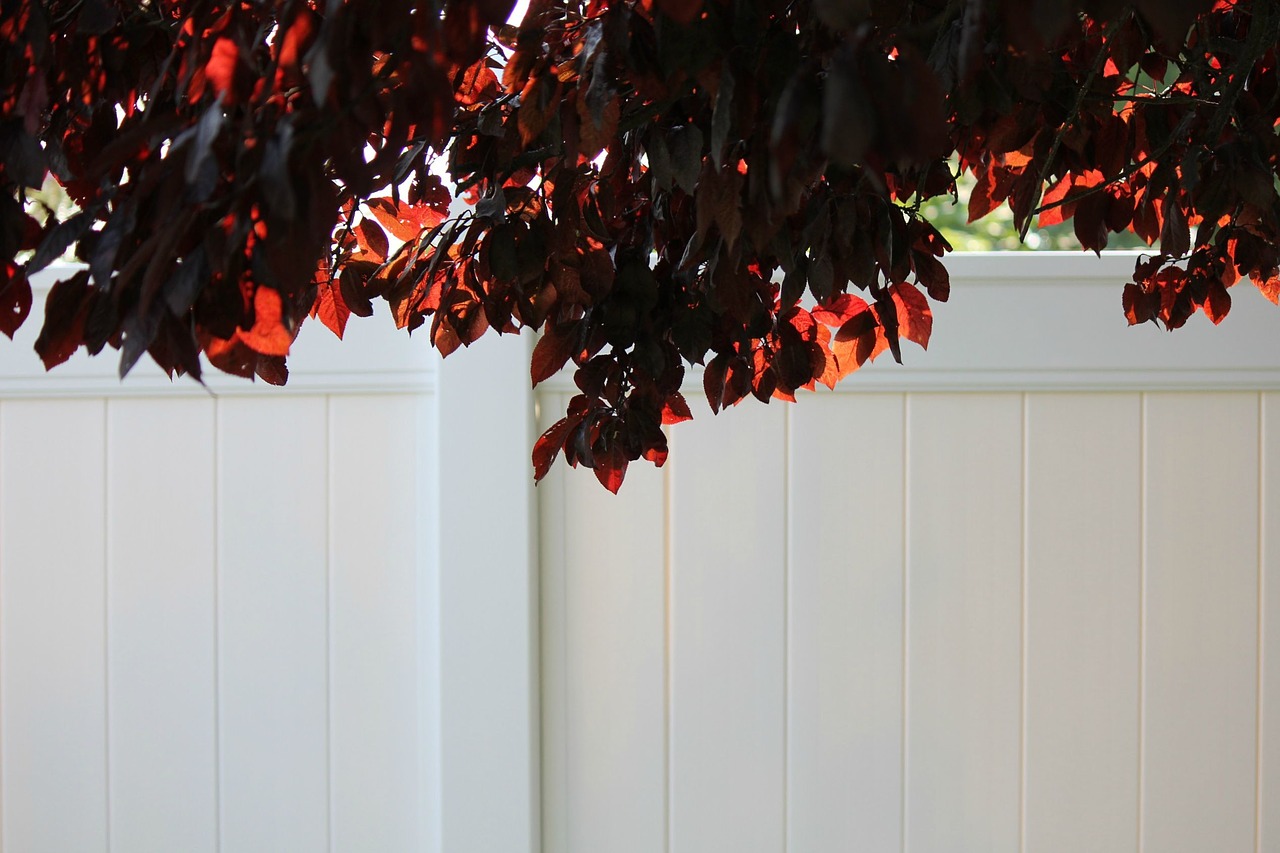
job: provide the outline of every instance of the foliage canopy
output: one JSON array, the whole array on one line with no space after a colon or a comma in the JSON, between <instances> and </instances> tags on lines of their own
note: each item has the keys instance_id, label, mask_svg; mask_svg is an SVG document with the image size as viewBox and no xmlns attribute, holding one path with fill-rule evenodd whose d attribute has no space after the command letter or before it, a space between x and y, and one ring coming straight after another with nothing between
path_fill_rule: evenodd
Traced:
<instances>
[{"instance_id":1,"label":"foliage canopy","mask_svg":"<svg viewBox=\"0 0 1280 853\"><path fill-rule=\"evenodd\" d=\"M36 349L50 368L78 350L119 349L122 376L146 353L169 373L200 376L202 355L220 370L282 384L290 345L308 316L341 333L382 298L401 327L423 330L445 356L486 333L541 329L530 371L535 385L573 361L579 394L533 450L535 476L542 477L560 451L616 491L631 460L665 461L664 425L691 417L680 391L687 364L704 364L704 390L714 411L754 396L765 402L838 381L884 351L900 360L902 340L928 345L932 302L948 298L947 241L926 213L971 174L970 222L1006 203L1019 230L1070 221L1082 247L1101 251L1112 234L1131 232L1151 247L1122 291L1128 321L1178 328L1197 310L1219 322L1232 305L1228 288L1247 277L1273 301L1280 299L1280 197L1277 193L1280 9L1270 0L1042 0L533 0L518 27L507 24L514 0L4 0L0 33L0 330L12 336L31 308L30 276L70 249L87 266L51 288ZM44 211L25 194L51 173L79 207L69 215Z\"/></svg>"}]
</instances>

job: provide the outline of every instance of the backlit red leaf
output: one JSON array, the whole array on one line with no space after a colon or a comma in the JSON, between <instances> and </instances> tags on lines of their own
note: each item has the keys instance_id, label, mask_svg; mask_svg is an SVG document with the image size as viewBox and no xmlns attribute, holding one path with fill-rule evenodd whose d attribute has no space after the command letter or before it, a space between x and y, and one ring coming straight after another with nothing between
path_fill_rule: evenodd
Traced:
<instances>
[{"instance_id":1,"label":"backlit red leaf","mask_svg":"<svg viewBox=\"0 0 1280 853\"><path fill-rule=\"evenodd\" d=\"M1274 274L1265 278L1259 275L1251 276L1252 280L1262 294L1274 304L1280 305L1280 275Z\"/></svg>"},{"instance_id":2,"label":"backlit red leaf","mask_svg":"<svg viewBox=\"0 0 1280 853\"><path fill-rule=\"evenodd\" d=\"M378 222L382 224L391 235L404 242L414 241L423 231L433 228L443 220L445 215L436 204L411 205L402 200L398 201L389 197L380 197L367 200L366 206Z\"/></svg>"},{"instance_id":3,"label":"backlit red leaf","mask_svg":"<svg viewBox=\"0 0 1280 853\"><path fill-rule=\"evenodd\" d=\"M316 317L340 339L343 337L347 322L352 312L343 299L340 287L335 283L330 283L327 274L318 282L316 301L312 307L311 316Z\"/></svg>"},{"instance_id":4,"label":"backlit red leaf","mask_svg":"<svg viewBox=\"0 0 1280 853\"><path fill-rule=\"evenodd\" d=\"M1217 326L1229 313L1232 302L1230 294L1220 281L1216 279L1210 282L1208 292L1203 307L1206 316Z\"/></svg>"},{"instance_id":5,"label":"backlit red leaf","mask_svg":"<svg viewBox=\"0 0 1280 853\"><path fill-rule=\"evenodd\" d=\"M233 103L235 94L234 85L240 59L240 50L235 41L226 37L220 37L215 42L208 62L205 67L205 76L208 83L217 95L221 96L227 103Z\"/></svg>"},{"instance_id":6,"label":"backlit red leaf","mask_svg":"<svg viewBox=\"0 0 1280 853\"><path fill-rule=\"evenodd\" d=\"M612 493L616 494L621 486L628 466L629 460L624 449L616 445L612 445L604 455L596 453L595 458L594 472L599 482Z\"/></svg>"},{"instance_id":7,"label":"backlit red leaf","mask_svg":"<svg viewBox=\"0 0 1280 853\"><path fill-rule=\"evenodd\" d=\"M386 234L378 224L369 219L362 219L353 229L358 239L360 246L364 253L370 256L374 263L380 264L386 259L389 249L389 244Z\"/></svg>"},{"instance_id":8,"label":"backlit red leaf","mask_svg":"<svg viewBox=\"0 0 1280 853\"><path fill-rule=\"evenodd\" d=\"M931 335L933 320L932 313L926 298L915 285L905 282L893 285L890 289L897 311L898 329L900 336L918 344L923 348L927 348Z\"/></svg>"},{"instance_id":9,"label":"backlit red leaf","mask_svg":"<svg viewBox=\"0 0 1280 853\"><path fill-rule=\"evenodd\" d=\"M581 422L581 414L568 416L559 420L541 435L535 444L532 453L532 463L534 468L535 482L540 481L548 472L555 459L559 454L572 430Z\"/></svg>"},{"instance_id":10,"label":"backlit red leaf","mask_svg":"<svg viewBox=\"0 0 1280 853\"><path fill-rule=\"evenodd\" d=\"M275 356L287 356L295 336L284 326L282 301L279 293L270 287L261 286L254 293L254 324L249 330L237 330L237 337L247 346L260 355Z\"/></svg>"},{"instance_id":11,"label":"backlit red leaf","mask_svg":"<svg viewBox=\"0 0 1280 853\"><path fill-rule=\"evenodd\" d=\"M559 372L573 354L576 346L578 324L574 323L562 333L553 328L548 328L534 347L531 363L531 380L534 387Z\"/></svg>"},{"instance_id":12,"label":"backlit red leaf","mask_svg":"<svg viewBox=\"0 0 1280 853\"><path fill-rule=\"evenodd\" d=\"M693 416L687 402L679 392L675 392L666 399L662 414L662 425L669 425L693 419Z\"/></svg>"},{"instance_id":13,"label":"backlit red leaf","mask_svg":"<svg viewBox=\"0 0 1280 853\"><path fill-rule=\"evenodd\" d=\"M867 302L854 294L842 293L815 307L811 313L814 320L834 328L839 328L852 318L869 310Z\"/></svg>"}]
</instances>

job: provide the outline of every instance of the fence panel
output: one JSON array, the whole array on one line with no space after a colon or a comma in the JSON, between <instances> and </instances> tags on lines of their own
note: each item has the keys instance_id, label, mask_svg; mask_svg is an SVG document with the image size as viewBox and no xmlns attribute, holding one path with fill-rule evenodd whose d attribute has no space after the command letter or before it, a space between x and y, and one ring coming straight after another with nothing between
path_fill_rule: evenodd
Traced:
<instances>
[{"instance_id":1,"label":"fence panel","mask_svg":"<svg viewBox=\"0 0 1280 853\"><path fill-rule=\"evenodd\" d=\"M425 748L418 725L426 710L419 682L420 651L416 643L420 630L418 552L418 491L417 448L434 440L425 400L408 395L329 398L329 509L326 527L329 539L329 672L332 850L407 851L423 849L419 816L423 795L419 762Z\"/></svg>"},{"instance_id":2,"label":"fence panel","mask_svg":"<svg viewBox=\"0 0 1280 853\"><path fill-rule=\"evenodd\" d=\"M1024 605L1025 849L1048 853L1133 851L1137 835L1141 578L1141 399L1139 394L1034 394L1027 397L1025 601Z\"/></svg>"},{"instance_id":3,"label":"fence panel","mask_svg":"<svg viewBox=\"0 0 1280 853\"><path fill-rule=\"evenodd\" d=\"M0 844L14 853L123 849L606 853L871 850L881 851L1268 850L1280 839L1279 504L1280 314L1243 286L1222 330L1196 319L1176 335L1125 327L1116 296L1132 258L959 257L930 353L910 353L906 367L879 364L795 406L753 404L671 428L673 460L660 472L638 462L619 497L605 495L588 471L557 468L535 493L528 481L533 419L526 340L486 341L441 366L382 319L353 325L343 344L306 328L284 392L223 377L176 384L144 365L122 386L110 361L80 357L46 377L28 352L38 316L0 354ZM561 412L573 387L560 377L540 389L543 427Z\"/></svg>"},{"instance_id":4,"label":"fence panel","mask_svg":"<svg viewBox=\"0 0 1280 853\"><path fill-rule=\"evenodd\" d=\"M1259 508L1262 525L1262 560L1259 579L1260 649L1259 672L1259 747L1258 786L1259 830L1258 849L1262 851L1280 848L1280 393L1271 392L1262 395L1262 458L1263 493Z\"/></svg>"},{"instance_id":5,"label":"fence panel","mask_svg":"<svg viewBox=\"0 0 1280 853\"><path fill-rule=\"evenodd\" d=\"M694 523L674 523L670 530L672 552L670 677L671 853L701 853L719 848L751 853L779 850L785 842L785 795L786 479L786 414L779 405L736 410L731 430L706 418L681 426L672 442L672 454L683 461L672 470L671 514L676 519L697 519Z\"/></svg>"},{"instance_id":6,"label":"fence panel","mask_svg":"<svg viewBox=\"0 0 1280 853\"><path fill-rule=\"evenodd\" d=\"M542 687L545 697L556 691L560 701L544 703L543 802L545 848L579 852L644 853L664 849L667 835L666 622L667 563L664 537L652 535L664 525L664 491L668 473L637 465L617 500L598 500L599 485L588 471L569 472L561 464L538 487L540 512L565 518L563 528L542 531ZM555 419L568 402L562 396L544 401L542 417ZM571 520L563 515L570 505L576 513Z\"/></svg>"},{"instance_id":7,"label":"fence panel","mask_svg":"<svg viewBox=\"0 0 1280 853\"><path fill-rule=\"evenodd\" d=\"M1242 393L1222 395L1159 394L1147 396L1145 465L1144 648L1142 722L1142 830L1145 849L1177 853L1207 850L1244 851L1255 849L1258 656L1259 395Z\"/></svg>"},{"instance_id":8,"label":"fence panel","mask_svg":"<svg viewBox=\"0 0 1280 853\"><path fill-rule=\"evenodd\" d=\"M930 354L910 353L906 367L871 365L833 394L819 393L780 413L750 402L717 419L696 405L697 422L673 427L666 522L649 535L672 542L666 656L671 687L668 798L672 851L801 850L1002 851L1266 850L1280 834L1277 608L1276 392L1280 386L1279 315L1256 293L1240 287L1227 327L1215 329L1198 317L1176 335L1126 327L1115 297L1132 258L1022 257L954 258L952 303L942 306ZM547 853L579 850L576 833L599 818L589 794L561 781L564 757L592 751L587 712L609 719L592 686L564 688L562 663L607 634L566 629L606 580L563 567L564 545L543 549ZM541 514L544 542L625 541L658 515L658 497L642 486L621 514L584 472L555 473ZM653 632L631 635L643 648L609 651L619 661L659 653ZM540 395L548 424L572 391L554 382ZM599 786L617 785L651 765L622 758Z\"/></svg>"},{"instance_id":9,"label":"fence panel","mask_svg":"<svg viewBox=\"0 0 1280 853\"><path fill-rule=\"evenodd\" d=\"M394 331L387 317L352 326L344 343L315 327L303 328L289 388L280 390L212 374L205 385L169 379L144 363L122 384L110 358L76 358L47 377L29 345L40 323L40 309L0 355L0 847L20 852L191 850L441 851L440 602L436 490L429 483L438 471L434 362L426 347ZM37 302L60 270L37 279ZM520 636L515 654L528 659L529 639ZM464 575L471 569L464 559L450 569Z\"/></svg>"},{"instance_id":10,"label":"fence panel","mask_svg":"<svg viewBox=\"0 0 1280 853\"><path fill-rule=\"evenodd\" d=\"M788 592L788 728L787 849L795 853L823 853L834 850L901 850L903 803L904 595L906 576L903 503L905 499L905 394L823 395L790 410Z\"/></svg>"},{"instance_id":11,"label":"fence panel","mask_svg":"<svg viewBox=\"0 0 1280 853\"><path fill-rule=\"evenodd\" d=\"M172 401L152 398L107 401L107 648L111 849L149 853L215 851L218 835L217 640L215 438L214 401L194 398Z\"/></svg>"},{"instance_id":12,"label":"fence panel","mask_svg":"<svg viewBox=\"0 0 1280 853\"><path fill-rule=\"evenodd\" d=\"M908 400L907 556L906 817L905 849L914 853L956 853L962 851L1001 853L1018 849L1020 787L1022 404L1019 394L993 395L917 395Z\"/></svg>"},{"instance_id":13,"label":"fence panel","mask_svg":"<svg viewBox=\"0 0 1280 853\"><path fill-rule=\"evenodd\" d=\"M106 851L108 834L106 679L105 404L99 400L0 403L0 754L3 760L3 847L9 851Z\"/></svg>"}]
</instances>

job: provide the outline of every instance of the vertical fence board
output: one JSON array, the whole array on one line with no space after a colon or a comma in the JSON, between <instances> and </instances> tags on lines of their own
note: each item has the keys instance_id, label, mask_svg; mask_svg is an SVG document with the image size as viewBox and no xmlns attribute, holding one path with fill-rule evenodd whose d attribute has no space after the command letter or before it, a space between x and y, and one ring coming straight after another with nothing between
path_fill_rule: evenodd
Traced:
<instances>
[{"instance_id":1,"label":"vertical fence board","mask_svg":"<svg viewBox=\"0 0 1280 853\"><path fill-rule=\"evenodd\" d=\"M1262 601L1260 710L1259 781L1259 852L1280 849L1280 391L1262 395L1263 450L1265 467L1263 473L1265 491L1262 497L1262 542L1264 547L1261 583Z\"/></svg>"},{"instance_id":2,"label":"vertical fence board","mask_svg":"<svg viewBox=\"0 0 1280 853\"><path fill-rule=\"evenodd\" d=\"M1041 853L1119 853L1134 850L1138 798L1138 710L1141 502L1140 396L1136 395L1033 394L1028 397L1027 436L1027 504L1025 850Z\"/></svg>"},{"instance_id":3,"label":"vertical fence board","mask_svg":"<svg viewBox=\"0 0 1280 853\"><path fill-rule=\"evenodd\" d=\"M1146 402L1146 532L1143 814L1144 849L1153 853L1175 853L1211 850L1232 853L1254 849L1257 627L1258 449L1258 395L1153 394Z\"/></svg>"},{"instance_id":4,"label":"vertical fence board","mask_svg":"<svg viewBox=\"0 0 1280 853\"><path fill-rule=\"evenodd\" d=\"M789 486L790 499L789 562L791 574L788 715L788 852L821 853L836 850L898 851L901 847L903 678L903 395L886 395L826 395L805 400L791 411Z\"/></svg>"},{"instance_id":5,"label":"vertical fence board","mask_svg":"<svg viewBox=\"0 0 1280 853\"><path fill-rule=\"evenodd\" d=\"M435 441L424 421L424 400L408 396L332 398L330 428L331 577L330 606L333 848L340 851L418 851L421 843L416 812L419 803L418 742L417 619L418 548L415 525L425 508L417 505L415 446ZM371 447L388 449L383 453L364 452Z\"/></svg>"},{"instance_id":6,"label":"vertical fence board","mask_svg":"<svg viewBox=\"0 0 1280 853\"><path fill-rule=\"evenodd\" d=\"M214 851L217 845L214 539L214 402L200 399L171 400L116 400L108 403L107 564L111 848L120 851Z\"/></svg>"},{"instance_id":7,"label":"vertical fence board","mask_svg":"<svg viewBox=\"0 0 1280 853\"><path fill-rule=\"evenodd\" d=\"M781 406L745 405L719 420L706 414L674 430L673 457L695 462L673 468L672 592L671 853L774 853L784 845L785 707L785 414Z\"/></svg>"},{"instance_id":8,"label":"vertical fence board","mask_svg":"<svg viewBox=\"0 0 1280 853\"><path fill-rule=\"evenodd\" d=\"M327 483L326 400L322 397L224 399L219 404L219 586L221 813L223 849L229 851L326 850L328 841L327 655L326 580Z\"/></svg>"},{"instance_id":9,"label":"vertical fence board","mask_svg":"<svg viewBox=\"0 0 1280 853\"><path fill-rule=\"evenodd\" d=\"M4 567L0 600L0 691L3 738L3 847L9 851L105 851L108 833L105 668L104 404L101 400L59 401L4 402L0 424L0 482L4 483L0 503L0 564Z\"/></svg>"},{"instance_id":10,"label":"vertical fence board","mask_svg":"<svg viewBox=\"0 0 1280 853\"><path fill-rule=\"evenodd\" d=\"M607 493L588 469L565 472L566 516L564 520L565 718L569 824L568 853L661 853L665 840L665 589L663 472L644 462L632 464L619 496Z\"/></svg>"},{"instance_id":11,"label":"vertical fence board","mask_svg":"<svg viewBox=\"0 0 1280 853\"><path fill-rule=\"evenodd\" d=\"M441 720L443 705L441 690L441 630L440 573L438 543L440 539L441 496L438 472L440 468L440 444L435 441L428 444L416 443L416 486L421 514L417 520L416 535L420 556L416 597L418 666L417 679L420 708L418 723L419 751L418 755L419 805L418 821L421 853L445 853L442 834L443 767L441 757L443 753ZM420 415L427 419L422 432L432 435L439 423L439 394L434 392L425 395Z\"/></svg>"},{"instance_id":12,"label":"vertical fence board","mask_svg":"<svg viewBox=\"0 0 1280 853\"><path fill-rule=\"evenodd\" d=\"M539 847L538 640L537 520L529 457L534 432L534 402L529 382L530 337L489 336L470 347L465 356L440 365L438 390L439 502L440 638L442 841L446 853L531 853Z\"/></svg>"},{"instance_id":13,"label":"vertical fence board","mask_svg":"<svg viewBox=\"0 0 1280 853\"><path fill-rule=\"evenodd\" d=\"M566 578L566 525L570 514L567 499L568 467L561 456L536 488L539 547L539 656L541 835L542 850L548 853L567 853L569 849L569 789L567 762L570 735L566 722L567 717ZM544 390L537 394L537 430L539 435L563 416L569 398L567 394Z\"/></svg>"},{"instance_id":14,"label":"vertical fence board","mask_svg":"<svg viewBox=\"0 0 1280 853\"><path fill-rule=\"evenodd\" d=\"M1020 723L1022 408L1020 395L911 395L908 418L908 599L906 849L912 853L1005 853L1018 849Z\"/></svg>"}]
</instances>

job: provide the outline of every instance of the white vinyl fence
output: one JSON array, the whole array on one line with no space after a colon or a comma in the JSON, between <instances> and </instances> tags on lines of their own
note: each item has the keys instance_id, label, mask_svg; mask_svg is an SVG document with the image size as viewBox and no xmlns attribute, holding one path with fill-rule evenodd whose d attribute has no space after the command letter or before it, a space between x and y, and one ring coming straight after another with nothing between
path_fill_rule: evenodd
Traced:
<instances>
[{"instance_id":1,"label":"white vinyl fence","mask_svg":"<svg viewBox=\"0 0 1280 853\"><path fill-rule=\"evenodd\" d=\"M434 853L997 853L1278 851L1280 836L1280 311L1243 285L1222 328L1198 318L1177 334L1125 327L1118 299L1131 259L1021 254L953 258L953 302L940 308L932 350L863 369L836 391L710 417L691 377L696 421L674 427L668 467L633 466L619 498L608 496L588 472L557 468L535 492L528 481L534 415L549 424L573 391L565 380L528 392L527 340L486 342L441 364L381 318L352 323L344 343L308 328L284 392L219 377L206 389L145 374L119 384L108 361L81 359L45 376L24 343L0 345L0 840L4 851L430 851Z\"/></svg>"},{"instance_id":2,"label":"white vinyl fence","mask_svg":"<svg viewBox=\"0 0 1280 853\"><path fill-rule=\"evenodd\" d=\"M424 341L395 332L388 317L351 324L342 343L317 324L303 331L288 388L211 375L208 389L142 365L122 385L113 358L78 358L46 375L30 347L40 324L33 316L14 343L0 347L0 848L7 853L133 853L520 850L536 828L529 645L532 634L531 491L526 474L532 411L526 374L483 370L492 355L519 363L525 346L486 346L442 370Z\"/></svg>"}]
</instances>

